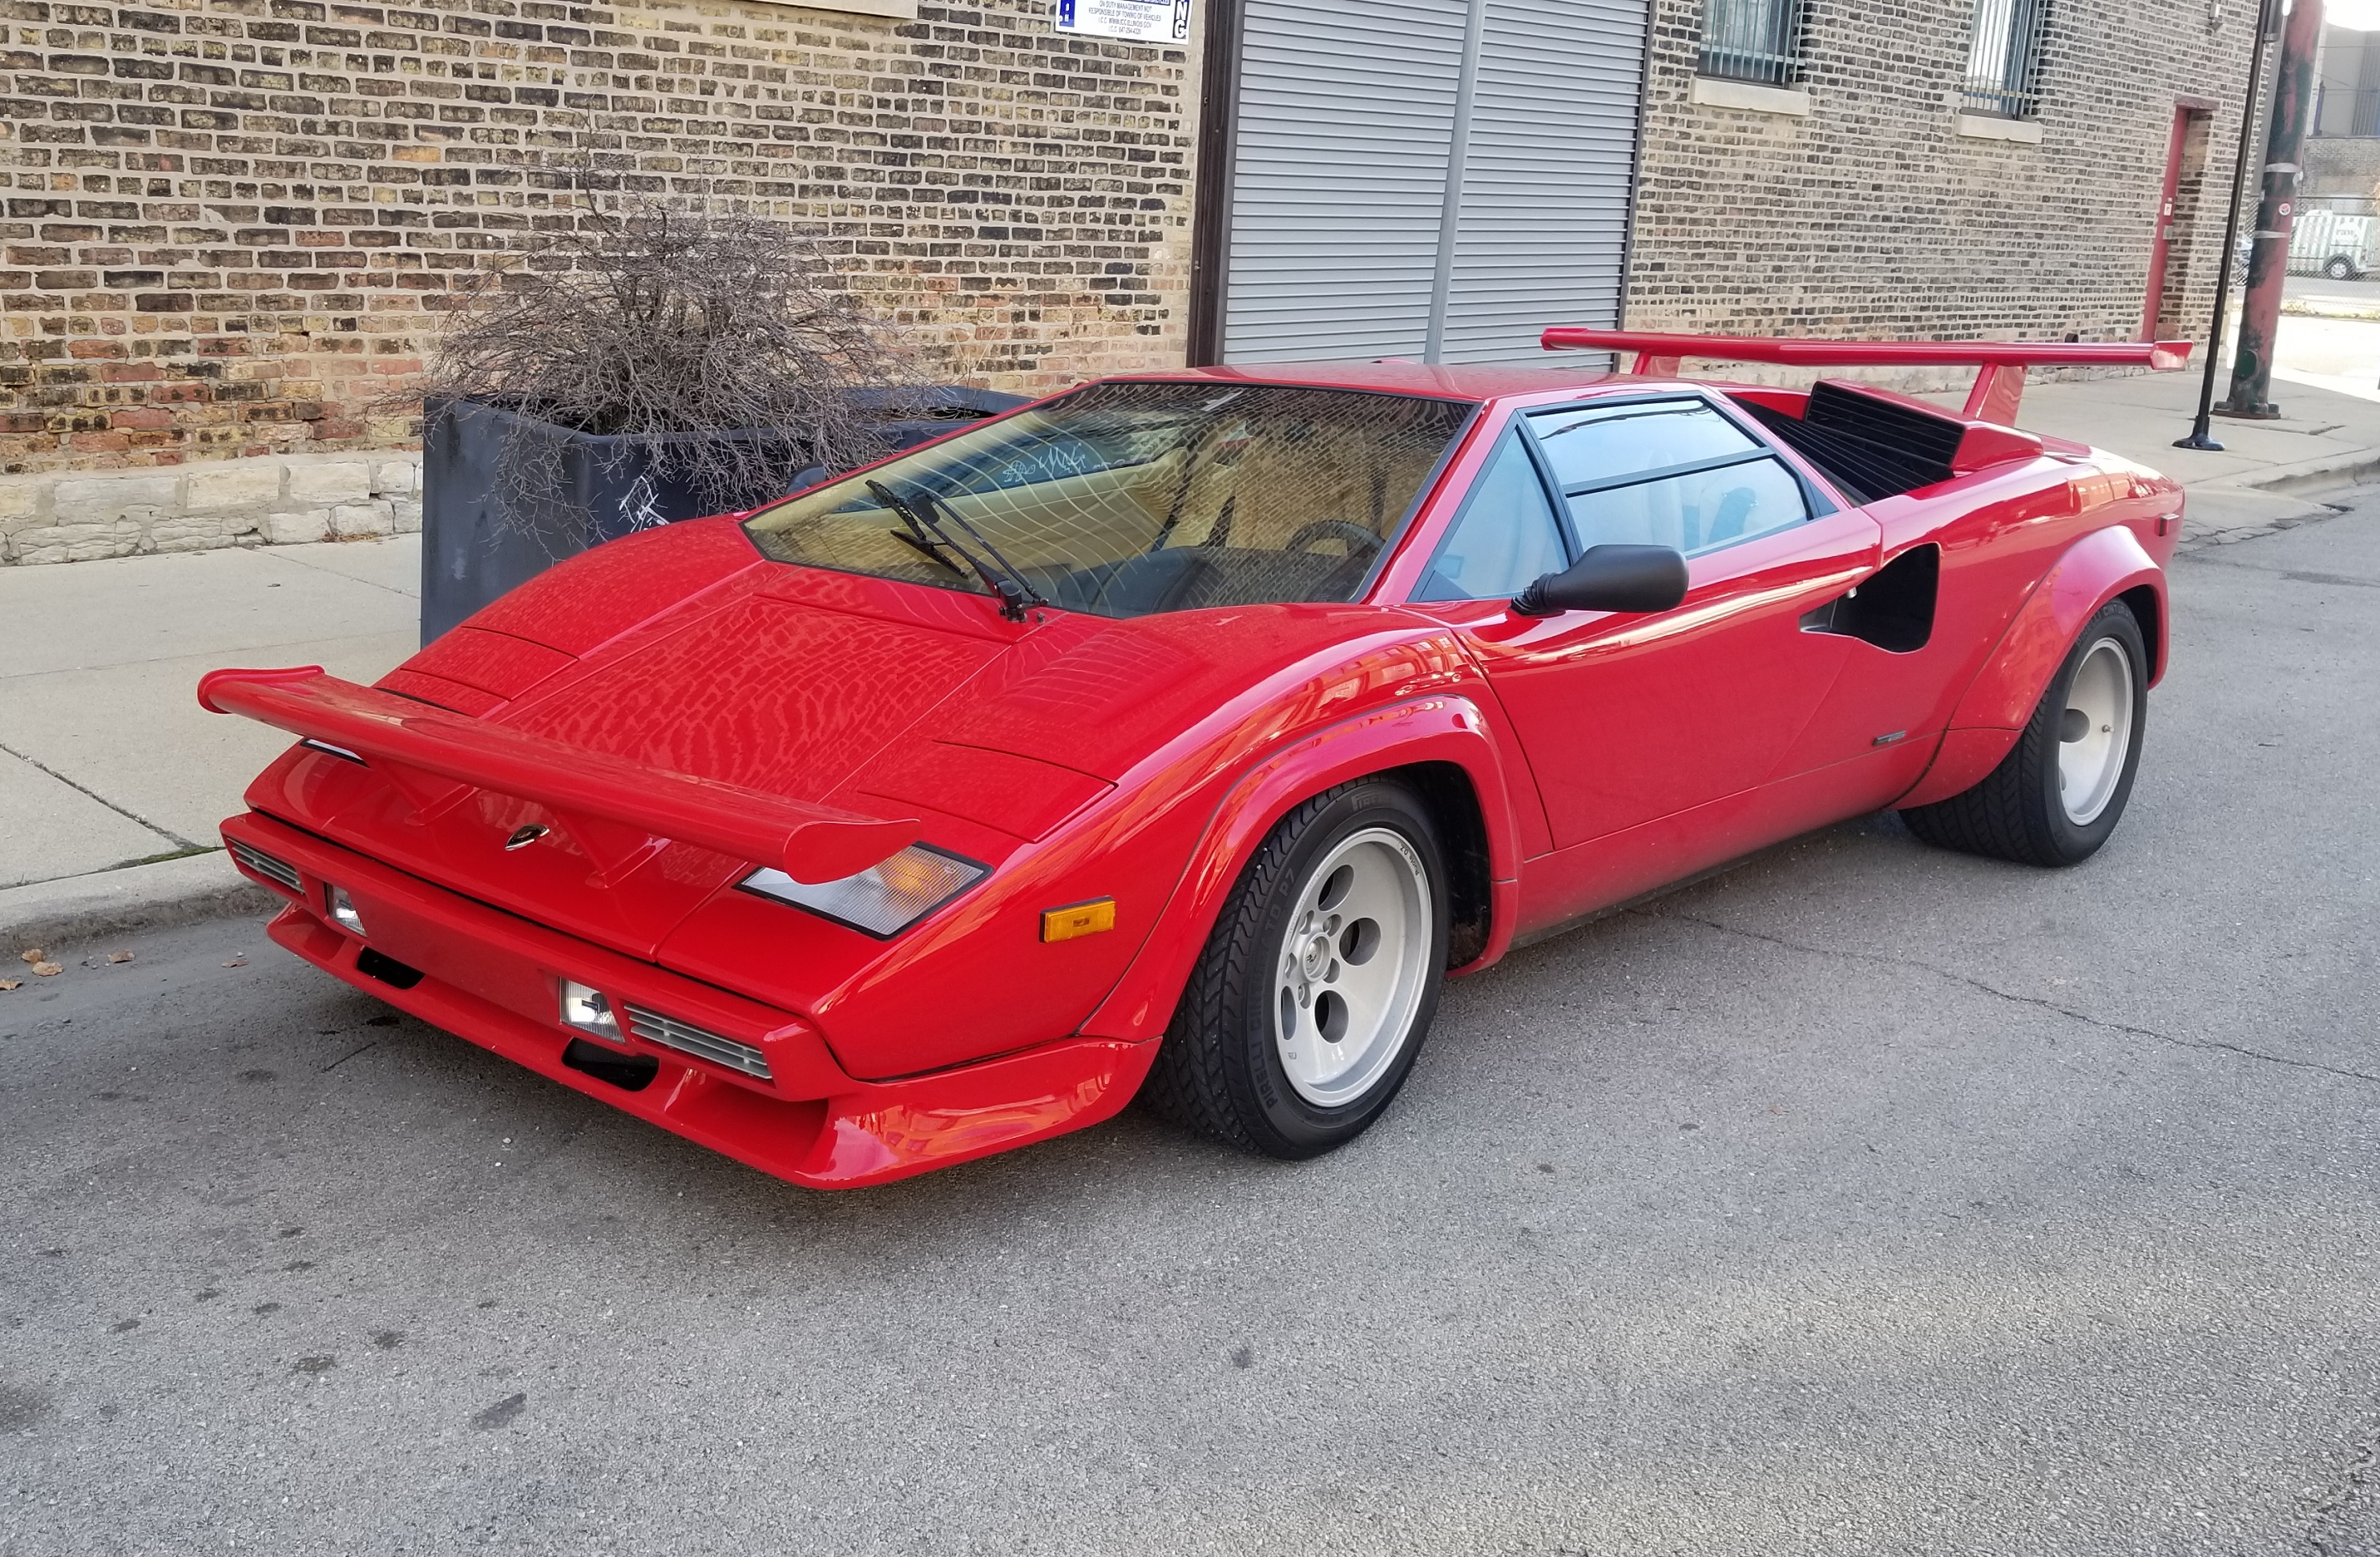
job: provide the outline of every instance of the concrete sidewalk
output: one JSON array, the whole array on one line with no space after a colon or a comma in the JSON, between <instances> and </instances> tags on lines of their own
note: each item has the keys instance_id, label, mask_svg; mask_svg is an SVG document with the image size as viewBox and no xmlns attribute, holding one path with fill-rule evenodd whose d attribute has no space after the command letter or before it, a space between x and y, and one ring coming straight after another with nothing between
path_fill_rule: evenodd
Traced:
<instances>
[{"instance_id":1,"label":"concrete sidewalk","mask_svg":"<svg viewBox=\"0 0 2380 1557\"><path fill-rule=\"evenodd\" d=\"M246 891L221 854L215 825L239 808L243 787L288 738L253 722L210 714L197 707L193 687L203 671L227 664L322 664L341 675L368 682L397 664L418 646L419 536L382 540L230 549L0 570L0 952L12 966L19 944L93 937L203 911Z\"/></svg>"},{"instance_id":2,"label":"concrete sidewalk","mask_svg":"<svg viewBox=\"0 0 2380 1557\"><path fill-rule=\"evenodd\" d=\"M199 675L216 666L321 663L347 678L368 682L401 662L416 647L420 537L232 549L0 570L0 952L110 934L265 897L245 887L216 848L215 823L239 808L244 786L287 738L254 723L203 713L192 697ZM2189 428L2200 381L2193 372L2034 386L2021 419L2026 426L2097 444L2176 475L2191 486L2190 543L2223 543L2327 512L2306 493L2359 483L2380 474L2380 401L2289 383L2276 390L2287 419L2265 423L2216 421L2226 452L2204 455L2170 446Z\"/></svg>"}]
</instances>

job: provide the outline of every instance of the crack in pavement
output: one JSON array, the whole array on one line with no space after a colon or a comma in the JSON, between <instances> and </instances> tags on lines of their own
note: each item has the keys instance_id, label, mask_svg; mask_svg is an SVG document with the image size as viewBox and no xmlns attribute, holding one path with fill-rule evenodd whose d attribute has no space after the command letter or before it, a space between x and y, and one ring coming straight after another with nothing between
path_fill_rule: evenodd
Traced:
<instances>
[{"instance_id":1,"label":"crack in pavement","mask_svg":"<svg viewBox=\"0 0 2380 1557\"><path fill-rule=\"evenodd\" d=\"M2206 556L2194 558L2211 565L2239 570L2262 572L2286 580L2318 585L2380 589L2380 580L2338 574L2301 570L2224 557Z\"/></svg>"},{"instance_id":2,"label":"crack in pavement","mask_svg":"<svg viewBox=\"0 0 2380 1557\"><path fill-rule=\"evenodd\" d=\"M303 567L314 572L343 578L411 599L418 599L417 593L398 586L393 586L337 569L324 567L306 559L284 554L272 557L272 561ZM359 542L334 542L328 544L355 544Z\"/></svg>"},{"instance_id":3,"label":"crack in pavement","mask_svg":"<svg viewBox=\"0 0 2380 1557\"><path fill-rule=\"evenodd\" d=\"M155 823L30 756L0 742L0 753L17 759L29 766L82 794L109 809L160 835L185 851L204 851L206 847Z\"/></svg>"},{"instance_id":4,"label":"crack in pavement","mask_svg":"<svg viewBox=\"0 0 2380 1557\"><path fill-rule=\"evenodd\" d=\"M2013 993L1974 978L1912 959L1816 946L1723 924L1691 914L1630 909L1631 917L1686 922L1718 932L1809 955L1925 972L2002 1001L2044 1010L2106 1031L2153 1040L2168 1045L2204 1052L2221 1052L2282 1066L2315 1071L2346 1078L2380 1083L2380 1075L2280 1055L2218 1040L2185 1038L2138 1026L2101 1017L2046 998Z\"/></svg>"},{"instance_id":5,"label":"crack in pavement","mask_svg":"<svg viewBox=\"0 0 2380 1557\"><path fill-rule=\"evenodd\" d=\"M349 1061L376 1047L381 1040L375 1039L344 1055L326 1065L320 1067L317 1074L326 1074Z\"/></svg>"}]
</instances>

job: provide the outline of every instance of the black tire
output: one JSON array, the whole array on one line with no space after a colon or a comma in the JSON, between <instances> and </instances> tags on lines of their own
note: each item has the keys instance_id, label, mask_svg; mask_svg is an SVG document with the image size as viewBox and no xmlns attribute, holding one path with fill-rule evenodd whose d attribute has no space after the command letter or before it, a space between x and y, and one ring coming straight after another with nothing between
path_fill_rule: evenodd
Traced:
<instances>
[{"instance_id":1,"label":"black tire","mask_svg":"<svg viewBox=\"0 0 2380 1557\"><path fill-rule=\"evenodd\" d=\"M1914 835L1934 846L2045 867L2069 867L2088 858L2103 845L2121 818L2136 774L2145 728L2147 654L2140 626L2127 604L2111 601L2086 625L2010 751L1987 777L1961 795L1900 813ZM2061 799L2059 758L2061 727L2076 673L2095 646L2111 639L2123 650L2131 675L2131 727L2119 773L2104 808L2086 824L2073 821Z\"/></svg>"},{"instance_id":2,"label":"black tire","mask_svg":"<svg viewBox=\"0 0 2380 1557\"><path fill-rule=\"evenodd\" d=\"M2326 262L2323 273L2331 279L2342 281L2359 279L2359 274L2352 262L2343 256L2335 256Z\"/></svg>"},{"instance_id":3,"label":"black tire","mask_svg":"<svg viewBox=\"0 0 2380 1557\"><path fill-rule=\"evenodd\" d=\"M1140 1098L1160 1115L1245 1150L1281 1159L1307 1159L1341 1147L1368 1127L1401 1089L1428 1029L1442 985L1449 934L1448 891L1440 847L1429 811L1412 791L1390 780L1365 778L1326 792L1298 805L1272 829L1234 885L1177 1007ZM1394 1057L1360 1094L1335 1107L1319 1107L1298 1094L1282 1065L1275 1033L1273 959L1313 871L1342 841L1373 827L1402 835L1424 867L1430 901L1429 943L1419 1001Z\"/></svg>"}]
</instances>

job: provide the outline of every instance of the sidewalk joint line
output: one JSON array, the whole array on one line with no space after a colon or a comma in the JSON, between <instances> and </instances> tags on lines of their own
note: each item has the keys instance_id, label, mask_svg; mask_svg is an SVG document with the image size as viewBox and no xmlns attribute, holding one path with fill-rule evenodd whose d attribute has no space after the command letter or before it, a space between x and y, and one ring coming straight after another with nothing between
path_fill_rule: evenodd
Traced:
<instances>
[{"instance_id":1,"label":"sidewalk joint line","mask_svg":"<svg viewBox=\"0 0 2380 1557\"><path fill-rule=\"evenodd\" d=\"M2218 1040L2187 1039L2134 1025L2096 1016L2043 997L2027 996L2005 991L1985 981L1917 960L1816 946L1726 925L1686 913L1627 910L1634 917L1690 923L1721 934L1745 939L1803 954L1924 972L2005 1002L2037 1008L2105 1031L2153 1040L2168 1045L2204 1052L2222 1052L2286 1067L2310 1070L2346 1078L2380 1083L2380 1075L2271 1053Z\"/></svg>"},{"instance_id":2,"label":"sidewalk joint line","mask_svg":"<svg viewBox=\"0 0 2380 1557\"><path fill-rule=\"evenodd\" d=\"M279 548L284 554L273 557L274 548L267 546L255 548L260 555L273 556L274 561L285 561L314 571L382 590L407 599L419 599L411 591L339 571L320 566L305 559L285 554L293 548Z\"/></svg>"},{"instance_id":3,"label":"sidewalk joint line","mask_svg":"<svg viewBox=\"0 0 2380 1557\"><path fill-rule=\"evenodd\" d=\"M0 887L0 894L20 889L67 882L91 881L115 873L150 866L227 852L219 845L191 846L156 855L121 861L91 870L69 872L62 875L11 882Z\"/></svg>"},{"instance_id":4,"label":"sidewalk joint line","mask_svg":"<svg viewBox=\"0 0 2380 1557\"><path fill-rule=\"evenodd\" d=\"M160 655L152 657L0 674L0 685L18 679L47 678L61 675L106 674L114 671L187 661L221 661L227 655L277 651L285 648L316 648L319 658L321 645L334 649L342 645L365 641L390 635L386 633L361 633L332 638L300 640L293 644L261 644Z\"/></svg>"},{"instance_id":5,"label":"sidewalk joint line","mask_svg":"<svg viewBox=\"0 0 2380 1557\"><path fill-rule=\"evenodd\" d=\"M23 752L0 742L0 752L16 759L82 794L109 809L164 837L183 850L193 852L210 852L210 846L194 842L153 822L133 811L111 800Z\"/></svg>"}]
</instances>

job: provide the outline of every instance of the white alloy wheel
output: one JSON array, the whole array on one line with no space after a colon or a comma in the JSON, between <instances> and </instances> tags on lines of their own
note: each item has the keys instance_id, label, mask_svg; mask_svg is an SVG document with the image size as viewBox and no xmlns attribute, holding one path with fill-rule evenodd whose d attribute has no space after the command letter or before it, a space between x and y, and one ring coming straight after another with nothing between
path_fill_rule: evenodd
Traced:
<instances>
[{"instance_id":1,"label":"white alloy wheel","mask_svg":"<svg viewBox=\"0 0 2380 1557\"><path fill-rule=\"evenodd\" d=\"M2133 723L2134 676L2126 645L2111 636L2100 639L2089 647L2070 681L2059 729L2058 776L2060 800L2068 819L2078 827L2095 822L2113 797L2125 769Z\"/></svg>"},{"instance_id":2,"label":"white alloy wheel","mask_svg":"<svg viewBox=\"0 0 2380 1557\"><path fill-rule=\"evenodd\" d=\"M1281 1062L1293 1089L1309 1103L1325 1108L1343 1105L1363 1095L1394 1062L1410 1036L1415 1017L1436 970L1428 966L1434 924L1428 873L1412 845L1393 830L1373 826L1347 836L1315 867L1299 894L1275 963L1275 1032Z\"/></svg>"}]
</instances>

